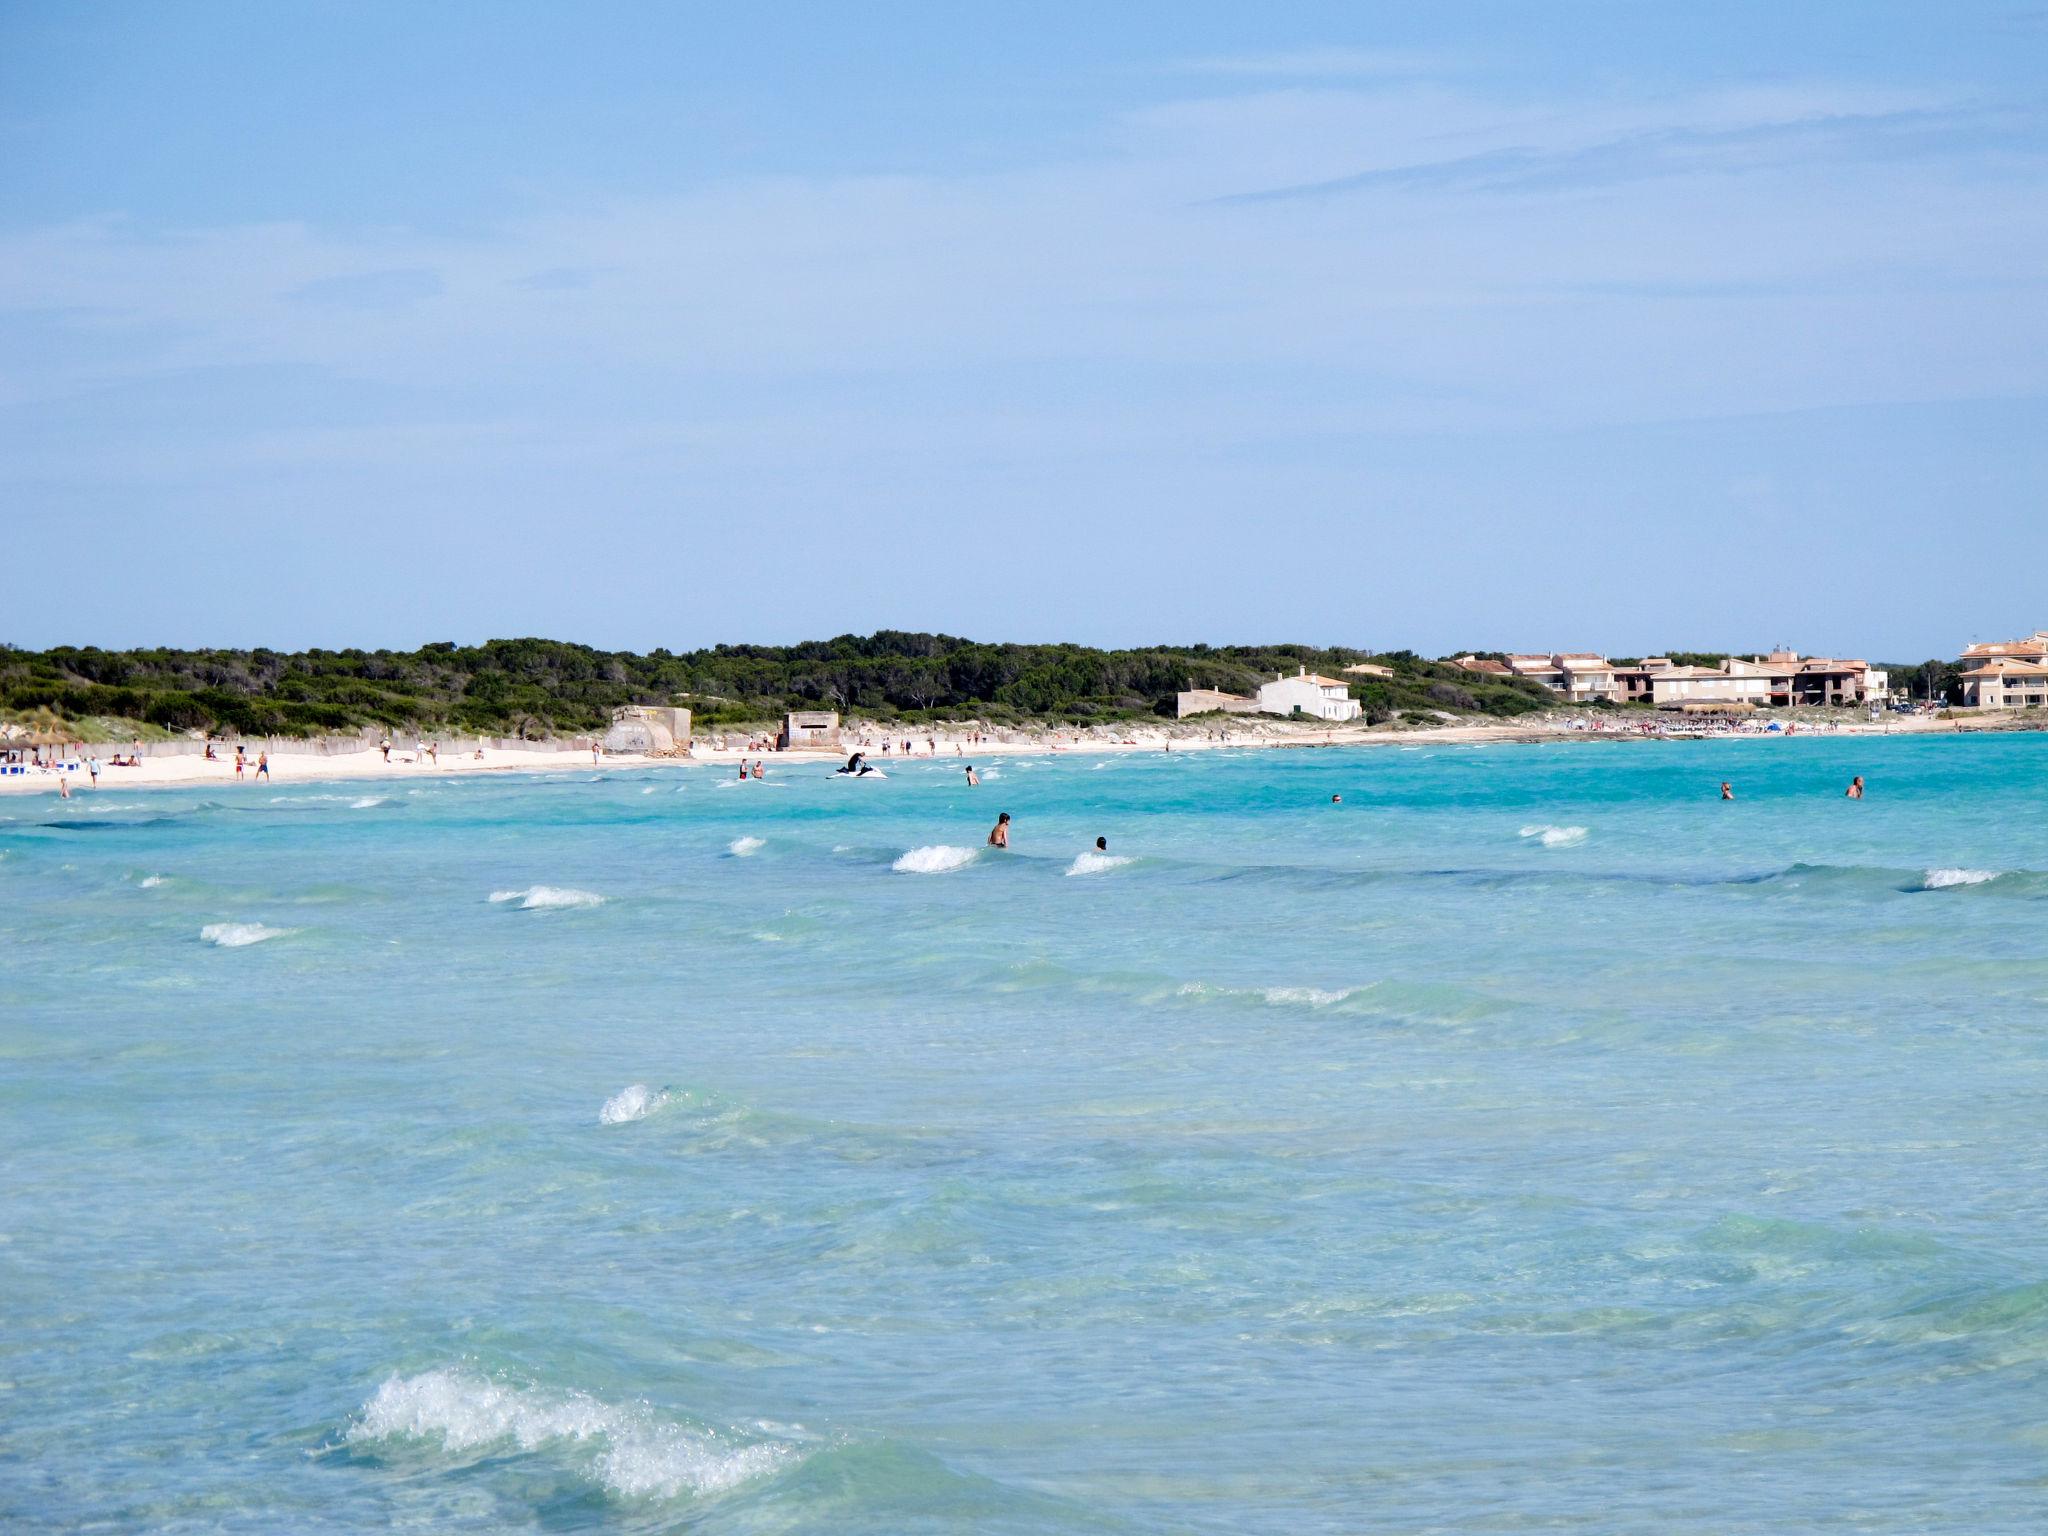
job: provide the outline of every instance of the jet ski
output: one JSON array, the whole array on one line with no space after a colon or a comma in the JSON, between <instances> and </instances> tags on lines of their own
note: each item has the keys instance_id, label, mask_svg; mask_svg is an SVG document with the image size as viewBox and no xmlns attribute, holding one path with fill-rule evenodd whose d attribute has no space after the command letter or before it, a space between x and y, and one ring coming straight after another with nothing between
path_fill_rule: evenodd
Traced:
<instances>
[{"instance_id":1,"label":"jet ski","mask_svg":"<svg viewBox=\"0 0 2048 1536\"><path fill-rule=\"evenodd\" d=\"M855 778L865 777L886 778L887 775L867 762L865 754L857 752L850 757L845 765L834 773L833 776Z\"/></svg>"}]
</instances>

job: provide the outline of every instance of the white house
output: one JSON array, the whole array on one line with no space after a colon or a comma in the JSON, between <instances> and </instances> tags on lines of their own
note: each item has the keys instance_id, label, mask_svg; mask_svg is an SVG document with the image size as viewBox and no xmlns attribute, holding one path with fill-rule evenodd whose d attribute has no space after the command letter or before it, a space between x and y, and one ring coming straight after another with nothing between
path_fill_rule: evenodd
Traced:
<instances>
[{"instance_id":1,"label":"white house","mask_svg":"<svg viewBox=\"0 0 2048 1536\"><path fill-rule=\"evenodd\" d=\"M1350 697L1348 685L1342 681L1307 672L1303 667L1293 679L1282 675L1258 689L1258 708L1261 713L1291 716L1297 714L1330 721L1346 721L1360 717L1363 711L1360 703Z\"/></svg>"}]
</instances>

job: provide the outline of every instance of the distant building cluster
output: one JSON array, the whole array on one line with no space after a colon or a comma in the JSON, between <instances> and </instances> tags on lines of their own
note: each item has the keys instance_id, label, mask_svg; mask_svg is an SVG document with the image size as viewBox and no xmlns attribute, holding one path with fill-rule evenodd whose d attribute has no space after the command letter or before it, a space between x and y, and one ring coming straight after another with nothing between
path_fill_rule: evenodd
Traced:
<instances>
[{"instance_id":1,"label":"distant building cluster","mask_svg":"<svg viewBox=\"0 0 2048 1536\"><path fill-rule=\"evenodd\" d=\"M1708 667L1657 656L1619 663L1591 651L1456 656L1449 663L1479 678L1531 680L1575 704L1641 704L1688 713L1733 713L1798 706L1852 706L1884 703L1892 697L1889 673L1862 659L1813 656L1784 649L1748 656L1729 656ZM1345 666L1343 679L1308 673L1305 668L1262 685L1255 696L1192 688L1177 695L1180 717L1212 712L1293 716L1342 722L1360 717L1363 708L1350 694L1351 680L1393 677L1392 669L1372 662ZM1960 656L1961 696L1948 702L1960 707L1993 710L2048 706L2048 629L2022 639L1971 644Z\"/></svg>"},{"instance_id":2,"label":"distant building cluster","mask_svg":"<svg viewBox=\"0 0 2048 1536\"><path fill-rule=\"evenodd\" d=\"M1666 657L1649 657L1633 663L1614 663L1595 653L1513 654L1503 660L1468 655L1452 659L1454 664L1476 674L1523 678L1538 682L1576 703L1642 703L1679 710L1718 707L1736 711L1799 705L1851 705L1884 700L1889 696L1889 674L1863 660L1804 656L1789 649L1750 657L1727 657L1714 667L1680 664Z\"/></svg>"}]
</instances>

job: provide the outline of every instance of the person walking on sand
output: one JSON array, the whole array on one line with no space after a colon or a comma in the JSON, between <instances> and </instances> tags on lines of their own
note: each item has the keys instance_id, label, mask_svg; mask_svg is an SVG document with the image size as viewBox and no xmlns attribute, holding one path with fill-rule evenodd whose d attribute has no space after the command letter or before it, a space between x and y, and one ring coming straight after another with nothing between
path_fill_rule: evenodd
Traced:
<instances>
[{"instance_id":1,"label":"person walking on sand","mask_svg":"<svg viewBox=\"0 0 2048 1536\"><path fill-rule=\"evenodd\" d=\"M269 781L271 777L267 754L267 750L260 752L255 772L256 777Z\"/></svg>"},{"instance_id":2,"label":"person walking on sand","mask_svg":"<svg viewBox=\"0 0 2048 1536\"><path fill-rule=\"evenodd\" d=\"M973 765L967 765L965 772L966 783L970 786L978 786L981 781Z\"/></svg>"},{"instance_id":3,"label":"person walking on sand","mask_svg":"<svg viewBox=\"0 0 2048 1536\"><path fill-rule=\"evenodd\" d=\"M88 758L86 765L90 776L92 787L96 788L101 766L100 760L95 755Z\"/></svg>"},{"instance_id":4,"label":"person walking on sand","mask_svg":"<svg viewBox=\"0 0 2048 1536\"><path fill-rule=\"evenodd\" d=\"M998 820L988 835L987 846L1007 850L1009 846L1009 826L1011 819L1010 813L1004 812L999 814Z\"/></svg>"},{"instance_id":5,"label":"person walking on sand","mask_svg":"<svg viewBox=\"0 0 2048 1536\"><path fill-rule=\"evenodd\" d=\"M388 765L390 761L391 741L388 735L381 739L380 746L383 762Z\"/></svg>"},{"instance_id":6,"label":"person walking on sand","mask_svg":"<svg viewBox=\"0 0 2048 1536\"><path fill-rule=\"evenodd\" d=\"M1725 781L1720 784L1720 798L1725 801L1731 801L1736 799L1730 782Z\"/></svg>"},{"instance_id":7,"label":"person walking on sand","mask_svg":"<svg viewBox=\"0 0 2048 1536\"><path fill-rule=\"evenodd\" d=\"M234 763L235 778L239 781L244 778L245 762L245 753L243 747L238 744L236 748Z\"/></svg>"},{"instance_id":8,"label":"person walking on sand","mask_svg":"<svg viewBox=\"0 0 2048 1536\"><path fill-rule=\"evenodd\" d=\"M1846 798L1861 800L1864 796L1864 778L1860 774L1853 778L1845 794Z\"/></svg>"}]
</instances>

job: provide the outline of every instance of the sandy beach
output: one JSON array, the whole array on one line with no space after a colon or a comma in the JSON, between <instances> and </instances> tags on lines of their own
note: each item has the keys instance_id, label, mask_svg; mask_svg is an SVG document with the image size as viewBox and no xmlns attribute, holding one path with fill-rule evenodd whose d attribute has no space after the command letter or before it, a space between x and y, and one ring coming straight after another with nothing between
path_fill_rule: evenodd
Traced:
<instances>
[{"instance_id":1,"label":"sandy beach","mask_svg":"<svg viewBox=\"0 0 2048 1536\"><path fill-rule=\"evenodd\" d=\"M1108 733L1099 729L1008 733L1003 739L956 730L906 734L872 728L845 732L846 752L866 749L884 771L909 742L912 759L977 760L1029 755L1312 748L1362 745L1497 744L1694 739L1698 728L1664 717L1645 719L1632 715L1549 715L1540 720L1413 726L1317 726L1274 719L1243 723L1171 722ZM797 765L843 761L845 753L762 748L744 736L712 734L685 756L658 756L545 746L521 748L447 744L435 756L412 747L344 752L274 749L270 753L268 781L277 784L426 778L450 775L601 772L608 769L701 768L762 759L769 774ZM213 760L193 752L144 756L135 766L109 766L128 749L102 744L67 756L82 765L77 773L30 766L25 772L0 774L0 794L60 794L60 779L76 794L94 792L82 763L95 754L102 763L98 791L238 785L232 745L218 746ZM1744 729L1724 734L1795 740L1819 736L1956 734L2034 728L2009 714L1987 712L1980 717L1886 716L1879 720L1790 720L1791 730L1777 734ZM261 784L255 768L261 745L250 745L239 784Z\"/></svg>"}]
</instances>

